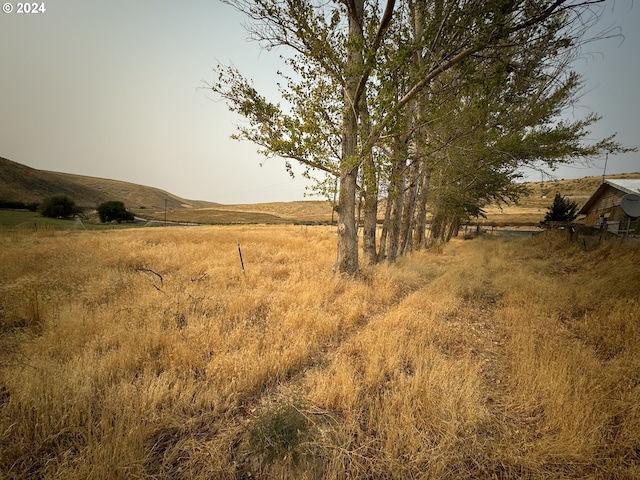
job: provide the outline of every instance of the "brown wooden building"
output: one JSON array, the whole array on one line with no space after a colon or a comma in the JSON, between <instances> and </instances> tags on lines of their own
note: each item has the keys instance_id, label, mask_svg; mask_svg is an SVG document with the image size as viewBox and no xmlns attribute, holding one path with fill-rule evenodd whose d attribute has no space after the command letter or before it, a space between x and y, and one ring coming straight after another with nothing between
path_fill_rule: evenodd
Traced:
<instances>
[{"instance_id":1,"label":"brown wooden building","mask_svg":"<svg viewBox=\"0 0 640 480\"><path fill-rule=\"evenodd\" d=\"M616 234L626 232L629 224L634 230L638 223L635 218L630 218L623 210L621 206L621 200L624 195L631 193L636 194L640 194L640 179L613 179L604 181L587 201L577 214L586 216L584 225L604 229Z\"/></svg>"}]
</instances>

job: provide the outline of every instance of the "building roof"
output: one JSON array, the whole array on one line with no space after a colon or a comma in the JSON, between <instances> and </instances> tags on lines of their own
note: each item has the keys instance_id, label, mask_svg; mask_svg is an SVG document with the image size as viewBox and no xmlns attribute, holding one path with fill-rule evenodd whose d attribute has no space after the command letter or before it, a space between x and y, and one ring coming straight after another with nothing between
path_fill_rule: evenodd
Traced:
<instances>
[{"instance_id":1,"label":"building roof","mask_svg":"<svg viewBox=\"0 0 640 480\"><path fill-rule=\"evenodd\" d=\"M610 180L605 180L604 183L608 184L626 193L632 193L636 194L640 193L640 179L612 179Z\"/></svg>"},{"instance_id":2,"label":"building roof","mask_svg":"<svg viewBox=\"0 0 640 480\"><path fill-rule=\"evenodd\" d=\"M599 186L579 211L578 214L587 214L593 205L601 195L607 188L611 187L625 194L633 193L638 195L640 192L640 179L606 179Z\"/></svg>"}]
</instances>

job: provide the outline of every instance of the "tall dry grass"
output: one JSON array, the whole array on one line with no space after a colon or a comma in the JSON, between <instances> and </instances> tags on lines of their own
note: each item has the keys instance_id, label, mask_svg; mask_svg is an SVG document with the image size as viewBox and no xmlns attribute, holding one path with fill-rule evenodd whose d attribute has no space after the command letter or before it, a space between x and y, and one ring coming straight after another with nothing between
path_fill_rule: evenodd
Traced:
<instances>
[{"instance_id":1,"label":"tall dry grass","mask_svg":"<svg viewBox=\"0 0 640 480\"><path fill-rule=\"evenodd\" d=\"M439 252L417 252L394 266L367 267L358 279L342 279L331 274L336 238L330 227L253 227L144 228L136 231L11 233L0 237L0 476L14 478L633 478L640 475L640 354L638 245L607 243L587 252L562 238L540 237L523 240L483 239L452 243ZM235 241L239 239L247 273L241 271Z\"/></svg>"}]
</instances>

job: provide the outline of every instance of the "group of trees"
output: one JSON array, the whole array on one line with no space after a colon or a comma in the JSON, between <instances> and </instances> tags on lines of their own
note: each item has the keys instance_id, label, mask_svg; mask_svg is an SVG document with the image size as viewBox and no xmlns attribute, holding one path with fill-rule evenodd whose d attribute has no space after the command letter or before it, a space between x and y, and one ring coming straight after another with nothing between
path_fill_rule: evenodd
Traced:
<instances>
[{"instance_id":1,"label":"group of trees","mask_svg":"<svg viewBox=\"0 0 640 480\"><path fill-rule=\"evenodd\" d=\"M276 156L302 164L310 177L318 179L318 189L329 187L338 179L338 271L351 275L359 269L358 228L361 222L365 262L394 261L399 255L432 242L448 240L468 218L483 215L483 207L491 202L515 201L524 191L518 180L522 166L549 170L563 162L624 150L612 137L588 143L589 127L599 119L594 113L576 121L562 120L561 113L576 101L581 89L581 78L569 68L586 39L585 34L598 20L597 6L605 0L431 0L335 0L225 0L249 17L249 33L266 48L287 47L289 74L281 73L280 98L276 103L266 98L234 66L217 66L218 80L210 87L228 102L229 108L247 119L234 137L255 142L266 156ZM381 237L375 237L379 211L385 211Z\"/></svg>"},{"instance_id":2,"label":"group of trees","mask_svg":"<svg viewBox=\"0 0 640 480\"><path fill-rule=\"evenodd\" d=\"M42 216L52 218L68 218L80 212L80 210L73 199L66 195L61 194L51 196L44 199L38 206L38 210ZM134 221L134 214L127 210L123 202L119 201L107 201L102 203L96 208L101 222L106 223L116 221L117 223Z\"/></svg>"},{"instance_id":3,"label":"group of trees","mask_svg":"<svg viewBox=\"0 0 640 480\"><path fill-rule=\"evenodd\" d=\"M39 204L38 202L29 202L6 200L0 199L0 209L22 209L34 212L38 210Z\"/></svg>"},{"instance_id":4,"label":"group of trees","mask_svg":"<svg viewBox=\"0 0 640 480\"><path fill-rule=\"evenodd\" d=\"M52 218L66 218L71 217L81 211L76 205L75 201L67 195L59 194L61 195L55 195L45 198L40 204L38 208L39 211L42 216Z\"/></svg>"},{"instance_id":5,"label":"group of trees","mask_svg":"<svg viewBox=\"0 0 640 480\"><path fill-rule=\"evenodd\" d=\"M108 201L102 203L96 208L101 222L106 223L114 221L118 223L125 222L130 222L134 220L134 216L132 212L128 211L125 207L124 203L120 201Z\"/></svg>"}]
</instances>

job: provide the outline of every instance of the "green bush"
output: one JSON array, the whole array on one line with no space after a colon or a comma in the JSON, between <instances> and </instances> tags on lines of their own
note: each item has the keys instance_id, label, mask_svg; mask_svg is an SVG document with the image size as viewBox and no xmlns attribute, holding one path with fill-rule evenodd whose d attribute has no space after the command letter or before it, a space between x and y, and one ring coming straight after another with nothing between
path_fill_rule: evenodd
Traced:
<instances>
[{"instance_id":1,"label":"green bush","mask_svg":"<svg viewBox=\"0 0 640 480\"><path fill-rule=\"evenodd\" d=\"M19 210L24 209L34 212L37 211L39 204L36 202L24 203L26 202L16 201L4 200L0 199L0 209L15 209Z\"/></svg>"},{"instance_id":2,"label":"green bush","mask_svg":"<svg viewBox=\"0 0 640 480\"><path fill-rule=\"evenodd\" d=\"M549 208L545 216L544 222L570 222L576 218L578 210L578 204L561 195L562 194L556 192L553 203Z\"/></svg>"},{"instance_id":3,"label":"green bush","mask_svg":"<svg viewBox=\"0 0 640 480\"><path fill-rule=\"evenodd\" d=\"M249 442L254 451L259 452L265 456L267 460L272 460L280 456L294 453L299 444L309 435L309 427L308 420L297 405L290 403L279 403L264 410L254 419L249 428Z\"/></svg>"},{"instance_id":4,"label":"green bush","mask_svg":"<svg viewBox=\"0 0 640 480\"><path fill-rule=\"evenodd\" d=\"M107 201L99 205L97 209L100 220L104 223L115 221L118 223L125 222L130 222L134 220L134 215L126 209L124 203L120 201Z\"/></svg>"},{"instance_id":5,"label":"green bush","mask_svg":"<svg viewBox=\"0 0 640 480\"><path fill-rule=\"evenodd\" d=\"M53 195L55 196L48 197L43 200L39 206L40 214L45 217L52 218L68 218L79 212L79 210L76 206L74 200L65 195Z\"/></svg>"}]
</instances>

